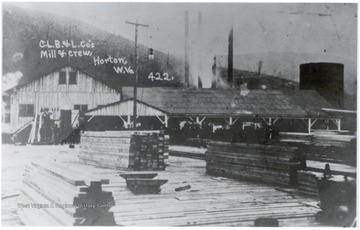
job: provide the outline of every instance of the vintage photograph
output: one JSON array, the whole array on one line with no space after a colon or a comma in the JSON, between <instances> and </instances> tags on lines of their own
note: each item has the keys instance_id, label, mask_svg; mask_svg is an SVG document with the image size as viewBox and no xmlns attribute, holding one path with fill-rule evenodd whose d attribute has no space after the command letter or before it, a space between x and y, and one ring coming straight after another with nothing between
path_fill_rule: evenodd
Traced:
<instances>
[{"instance_id":1,"label":"vintage photograph","mask_svg":"<svg viewBox=\"0 0 360 230\"><path fill-rule=\"evenodd\" d=\"M357 3L298 3L142 2L2 2L2 82L1 211L1 226L151 226L324 227L357 227L357 222L356 96L357 92Z\"/></svg>"}]
</instances>

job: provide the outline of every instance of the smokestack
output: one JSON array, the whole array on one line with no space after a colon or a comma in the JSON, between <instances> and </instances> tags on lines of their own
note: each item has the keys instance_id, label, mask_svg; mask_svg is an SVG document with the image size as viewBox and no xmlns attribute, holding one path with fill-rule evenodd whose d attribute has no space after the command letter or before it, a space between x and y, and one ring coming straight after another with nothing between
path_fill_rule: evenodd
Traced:
<instances>
[{"instance_id":1,"label":"smokestack","mask_svg":"<svg viewBox=\"0 0 360 230\"><path fill-rule=\"evenodd\" d=\"M202 82L200 77L198 77L198 88L202 88Z\"/></svg>"},{"instance_id":2,"label":"smokestack","mask_svg":"<svg viewBox=\"0 0 360 230\"><path fill-rule=\"evenodd\" d=\"M184 21L185 25L185 59L185 81L186 87L189 87L189 64L188 57L189 39L189 13L190 12L186 11L184 16L185 22Z\"/></svg>"},{"instance_id":3,"label":"smokestack","mask_svg":"<svg viewBox=\"0 0 360 230\"><path fill-rule=\"evenodd\" d=\"M229 42L228 49L228 83L230 88L234 87L233 86L233 27L232 27L229 35L229 39L228 44Z\"/></svg>"},{"instance_id":4,"label":"smokestack","mask_svg":"<svg viewBox=\"0 0 360 230\"><path fill-rule=\"evenodd\" d=\"M216 74L216 56L214 56L214 62L212 68L212 72L213 76L212 77L212 81L211 88L214 89L216 88L216 81L217 83Z\"/></svg>"},{"instance_id":5,"label":"smokestack","mask_svg":"<svg viewBox=\"0 0 360 230\"><path fill-rule=\"evenodd\" d=\"M202 18L202 13L200 12L198 12L198 32L197 47L198 53L197 51L198 59L198 79L201 78L202 70L202 51Z\"/></svg>"}]
</instances>

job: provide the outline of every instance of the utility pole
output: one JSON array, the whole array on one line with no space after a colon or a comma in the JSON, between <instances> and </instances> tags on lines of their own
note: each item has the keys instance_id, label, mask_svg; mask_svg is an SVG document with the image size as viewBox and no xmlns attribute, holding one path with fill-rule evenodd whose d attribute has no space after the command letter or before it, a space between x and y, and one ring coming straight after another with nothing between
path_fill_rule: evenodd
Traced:
<instances>
[{"instance_id":1,"label":"utility pole","mask_svg":"<svg viewBox=\"0 0 360 230\"><path fill-rule=\"evenodd\" d=\"M138 60L137 51L138 45L137 47L138 31L138 26L146 27L150 27L147 25L138 23L138 21L134 22L136 23L127 21L124 23L130 24L135 26L135 71L134 90L134 94L133 119L133 128L135 131L136 127L137 108L137 91L138 73Z\"/></svg>"}]
</instances>

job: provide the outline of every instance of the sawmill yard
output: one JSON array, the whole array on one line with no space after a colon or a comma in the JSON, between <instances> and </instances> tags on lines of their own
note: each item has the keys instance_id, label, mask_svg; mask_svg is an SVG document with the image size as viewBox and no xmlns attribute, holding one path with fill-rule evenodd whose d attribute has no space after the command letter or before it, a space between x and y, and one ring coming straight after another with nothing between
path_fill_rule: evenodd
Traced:
<instances>
[{"instance_id":1,"label":"sawmill yard","mask_svg":"<svg viewBox=\"0 0 360 230\"><path fill-rule=\"evenodd\" d=\"M24 146L2 145L2 222L3 226L16 225L24 225L19 216L19 208L25 168L30 162L57 163L63 166L62 173L77 178L80 172L91 180L100 178L109 180L109 183L102 186L103 191L111 191L115 202L109 211L114 213L114 218L117 225L134 226L200 226L204 225L219 226L254 226L254 220L262 217L276 218L281 226L321 226L314 217L320 210L317 199L301 197L293 190L257 183L249 182L222 177L211 176L206 174L206 162L202 160L171 156L165 171L156 171L159 179L165 179L169 182L163 185L159 194L134 194L127 188L125 180L119 176L121 170L99 168L94 166L79 164L78 156L80 152L80 146L76 145L74 149L66 145L49 146L41 145L30 145ZM44 218L39 221L45 225L54 224ZM36 214L31 216L32 221L39 223L36 219L42 217ZM28 207L26 211L37 212L42 209Z\"/></svg>"}]
</instances>

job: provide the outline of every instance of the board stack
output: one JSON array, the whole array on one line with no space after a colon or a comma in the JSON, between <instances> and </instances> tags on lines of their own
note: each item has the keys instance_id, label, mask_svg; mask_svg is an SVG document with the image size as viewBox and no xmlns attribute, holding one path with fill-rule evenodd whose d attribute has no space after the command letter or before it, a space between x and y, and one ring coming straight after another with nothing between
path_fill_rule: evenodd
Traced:
<instances>
[{"instance_id":1,"label":"board stack","mask_svg":"<svg viewBox=\"0 0 360 230\"><path fill-rule=\"evenodd\" d=\"M129 167L132 162L130 158L132 157L130 151L131 135L136 134L143 134L156 133L156 131L92 131L88 131L81 135L80 146L81 150L79 156L79 161L84 164L97 166L98 167L117 169L124 169Z\"/></svg>"},{"instance_id":2,"label":"board stack","mask_svg":"<svg viewBox=\"0 0 360 230\"><path fill-rule=\"evenodd\" d=\"M92 226L115 225L114 214L108 210L115 204L112 192L106 192L102 190L102 184L108 184L109 180L93 180L83 179L86 177L81 172L75 171L70 167L57 163L36 162L26 165L25 172L18 205L20 218L25 225L36 226L42 225L51 226Z\"/></svg>"},{"instance_id":3,"label":"board stack","mask_svg":"<svg viewBox=\"0 0 360 230\"><path fill-rule=\"evenodd\" d=\"M165 165L169 165L169 152L170 140L170 136L168 135L164 135L164 161Z\"/></svg>"},{"instance_id":4,"label":"board stack","mask_svg":"<svg viewBox=\"0 0 360 230\"><path fill-rule=\"evenodd\" d=\"M305 161L295 147L253 144L233 143L223 142L209 142L208 150L205 154L206 166L206 170L208 174L228 177L239 179L274 184L272 185L289 186L295 186L297 182L296 173L297 170L305 167Z\"/></svg>"},{"instance_id":5,"label":"board stack","mask_svg":"<svg viewBox=\"0 0 360 230\"><path fill-rule=\"evenodd\" d=\"M280 132L279 135L279 140L282 144L283 143L300 144L309 145L313 144L313 135L305 133L300 133L284 132Z\"/></svg>"},{"instance_id":6,"label":"board stack","mask_svg":"<svg viewBox=\"0 0 360 230\"><path fill-rule=\"evenodd\" d=\"M325 147L329 146L338 147L346 147L346 145L350 143L353 138L354 140L355 136L353 135L347 135L339 134L338 132L334 131L325 131L317 130L312 133L313 137L313 141L315 146L320 146Z\"/></svg>"},{"instance_id":7,"label":"board stack","mask_svg":"<svg viewBox=\"0 0 360 230\"><path fill-rule=\"evenodd\" d=\"M306 159L310 160L323 162L330 163L353 165L356 163L356 150L349 145L348 146L343 148L335 147L326 147L314 146L310 146L306 148L303 148L303 152L306 157Z\"/></svg>"},{"instance_id":8,"label":"board stack","mask_svg":"<svg viewBox=\"0 0 360 230\"><path fill-rule=\"evenodd\" d=\"M299 193L310 197L319 198L318 187L318 182L317 184L318 178L320 176L315 175L318 173L303 171L304 170L299 170L298 173L298 189Z\"/></svg>"},{"instance_id":9,"label":"board stack","mask_svg":"<svg viewBox=\"0 0 360 230\"><path fill-rule=\"evenodd\" d=\"M165 170L165 151L168 157L168 138L165 138L165 135L159 134L153 133L155 134L135 134L131 136L130 153L129 165L129 169L140 171L144 171L146 170L150 171L157 170Z\"/></svg>"}]
</instances>

